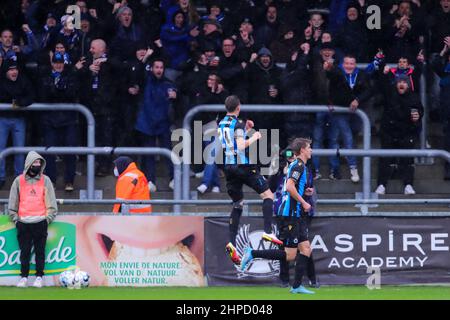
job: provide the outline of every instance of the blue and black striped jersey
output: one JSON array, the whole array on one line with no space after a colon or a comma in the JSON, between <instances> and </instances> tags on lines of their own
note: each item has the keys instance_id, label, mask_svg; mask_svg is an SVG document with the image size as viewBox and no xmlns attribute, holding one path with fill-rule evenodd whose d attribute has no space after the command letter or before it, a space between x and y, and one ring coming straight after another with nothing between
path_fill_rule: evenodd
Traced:
<instances>
[{"instance_id":1,"label":"blue and black striped jersey","mask_svg":"<svg viewBox=\"0 0 450 320\"><path fill-rule=\"evenodd\" d=\"M297 159L290 164L287 172L282 191L282 202L277 213L278 216L291 217L300 217L303 209L302 208L301 203L297 202L289 193L286 189L287 181L290 179L294 180L297 190L300 196L304 197L304 193L307 186L308 177L307 179L308 171L304 163L299 159Z\"/></svg>"},{"instance_id":2,"label":"blue and black striped jersey","mask_svg":"<svg viewBox=\"0 0 450 320\"><path fill-rule=\"evenodd\" d=\"M239 119L235 116L231 116L227 115L219 122L218 129L218 135L222 146L225 153L225 165L244 164L244 165L249 164L248 149L242 150L238 150L236 139L241 137L245 140L246 137L245 124L241 119Z\"/></svg>"}]
</instances>

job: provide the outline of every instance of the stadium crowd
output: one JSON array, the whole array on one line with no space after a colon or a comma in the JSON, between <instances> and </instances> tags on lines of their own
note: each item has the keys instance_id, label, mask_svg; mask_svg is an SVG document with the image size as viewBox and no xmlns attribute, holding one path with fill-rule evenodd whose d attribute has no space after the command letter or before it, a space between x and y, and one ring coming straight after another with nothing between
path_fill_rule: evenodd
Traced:
<instances>
[{"instance_id":1,"label":"stadium crowd","mask_svg":"<svg viewBox=\"0 0 450 320\"><path fill-rule=\"evenodd\" d=\"M81 103L91 109L96 121L96 146L152 146L171 147L170 131L179 125L188 110L197 104L222 104L229 93L237 95L244 104L311 104L347 106L352 109L380 110L378 135L383 148L413 148L418 140L423 109L419 98L420 76L426 62L440 78L440 117L444 130L444 148L450 150L450 0L357 0L207 0L201 1L181 0L79 0L4 0L0 5L0 102L23 108L35 102L52 103ZM0 151L6 147L10 136L13 145L75 146L84 144L84 124L74 112L44 112L37 118L25 112L0 111ZM280 129L282 143L299 136L312 137L313 148L330 147L353 148L355 135L360 131L359 120L353 115L328 113L248 114L257 128ZM404 172L405 194L413 194L414 167L412 159L384 159L379 162L378 193L383 194L394 163ZM66 192L74 190L76 156L63 156L65 166L64 179ZM367 7L374 4L381 8L381 29L367 28ZM211 188L218 192L218 170L205 170L201 192ZM144 171L154 191L156 178L154 156L143 157ZM112 174L112 159L97 156L97 176ZM46 173L54 183L57 177L55 156L46 156ZM78 5L81 13L79 29L74 27L74 20L66 12L67 5ZM339 159L331 156L329 179L341 179ZM357 184L359 180L356 158L347 157L351 180ZM23 171L24 156L16 155L13 168L17 176ZM315 180L322 178L318 157L313 159ZM6 182L5 162L0 164L0 189ZM201 115L204 123L214 120L210 115ZM168 176L173 177L173 169L168 161ZM444 178L450 179L450 166L447 166ZM361 69L356 66L360 63L369 63L367 68ZM371 122L378 125L374 111ZM393 68L386 66L387 62L397 64Z\"/></svg>"}]
</instances>

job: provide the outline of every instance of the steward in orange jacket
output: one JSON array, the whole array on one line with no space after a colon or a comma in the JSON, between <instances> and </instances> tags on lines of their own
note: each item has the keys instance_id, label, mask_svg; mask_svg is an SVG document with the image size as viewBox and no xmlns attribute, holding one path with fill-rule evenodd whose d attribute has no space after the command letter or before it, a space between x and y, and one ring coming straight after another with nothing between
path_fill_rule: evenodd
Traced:
<instances>
[{"instance_id":1,"label":"steward in orange jacket","mask_svg":"<svg viewBox=\"0 0 450 320\"><path fill-rule=\"evenodd\" d=\"M123 200L150 200L150 191L148 186L148 182L145 176L137 167L131 158L125 156L121 156L114 161L115 166L114 173L118 178L116 186L116 199ZM134 205L129 205L129 213L151 213L151 205L145 204L136 204ZM115 204L112 212L117 213L121 212L121 204Z\"/></svg>"}]
</instances>

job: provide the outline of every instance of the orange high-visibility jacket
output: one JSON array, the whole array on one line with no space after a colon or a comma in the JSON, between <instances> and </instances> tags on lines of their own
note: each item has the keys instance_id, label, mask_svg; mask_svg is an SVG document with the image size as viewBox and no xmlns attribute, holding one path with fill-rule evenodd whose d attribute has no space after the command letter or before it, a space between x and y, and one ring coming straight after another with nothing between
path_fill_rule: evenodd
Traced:
<instances>
[{"instance_id":1,"label":"orange high-visibility jacket","mask_svg":"<svg viewBox=\"0 0 450 320\"><path fill-rule=\"evenodd\" d=\"M150 200L150 193L147 180L144 174L139 170L133 161L127 168L118 178L116 186L116 199L125 200ZM151 213L151 205L130 205L130 213ZM115 204L113 210L114 213L119 213L121 209L121 204Z\"/></svg>"}]
</instances>

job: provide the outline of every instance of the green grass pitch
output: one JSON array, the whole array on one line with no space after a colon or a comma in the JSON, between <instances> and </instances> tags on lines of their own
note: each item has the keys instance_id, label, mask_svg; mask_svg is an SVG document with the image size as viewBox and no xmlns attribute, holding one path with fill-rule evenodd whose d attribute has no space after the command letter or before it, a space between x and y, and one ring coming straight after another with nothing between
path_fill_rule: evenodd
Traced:
<instances>
[{"instance_id":1,"label":"green grass pitch","mask_svg":"<svg viewBox=\"0 0 450 320\"><path fill-rule=\"evenodd\" d=\"M40 289L30 288L0 287L0 300L23 299L33 300L31 299L90 300L114 299L125 300L131 299L136 300L225 300L231 299L236 300L244 299L249 300L369 300L423 300L427 299L436 300L450 300L450 286L383 286L379 289L370 290L363 286L324 286L316 290L316 295L291 294L287 288L271 287L219 287L197 288L160 287L146 288L131 288L127 287L115 288L95 287L77 290L70 290L65 288L49 287Z\"/></svg>"}]
</instances>

